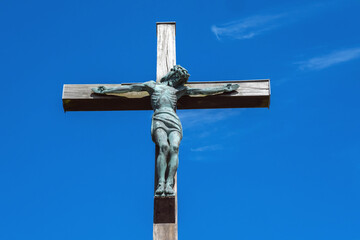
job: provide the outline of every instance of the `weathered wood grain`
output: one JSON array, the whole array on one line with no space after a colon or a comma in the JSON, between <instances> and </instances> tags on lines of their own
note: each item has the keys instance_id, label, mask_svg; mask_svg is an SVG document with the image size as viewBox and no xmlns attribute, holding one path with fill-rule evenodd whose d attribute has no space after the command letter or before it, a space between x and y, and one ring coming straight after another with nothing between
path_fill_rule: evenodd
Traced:
<instances>
[{"instance_id":1,"label":"weathered wood grain","mask_svg":"<svg viewBox=\"0 0 360 240\"><path fill-rule=\"evenodd\" d=\"M157 64L156 81L160 81L161 78L167 74L170 70L176 63L176 55L175 38L176 26L175 22L165 22L163 23L157 23Z\"/></svg>"},{"instance_id":2,"label":"weathered wood grain","mask_svg":"<svg viewBox=\"0 0 360 240\"><path fill-rule=\"evenodd\" d=\"M178 103L178 109L227 108L238 108L269 107L270 101L270 80L240 80L238 81L194 82L187 83L187 87L196 88L213 87L235 82L241 86L235 92L217 95L207 96L185 96L180 99ZM118 84L65 84L63 90L63 106L65 111L94 111L117 110L151 110L150 100L147 92L133 92L121 94L117 96L96 95L91 92L91 88L97 87L101 85L112 87L118 86ZM125 83L121 85L127 85L130 83Z\"/></svg>"},{"instance_id":3,"label":"weathered wood grain","mask_svg":"<svg viewBox=\"0 0 360 240\"><path fill-rule=\"evenodd\" d=\"M178 233L178 228L177 224L167 223L169 224L153 224L153 239L156 240L178 240L178 236L177 231Z\"/></svg>"}]
</instances>

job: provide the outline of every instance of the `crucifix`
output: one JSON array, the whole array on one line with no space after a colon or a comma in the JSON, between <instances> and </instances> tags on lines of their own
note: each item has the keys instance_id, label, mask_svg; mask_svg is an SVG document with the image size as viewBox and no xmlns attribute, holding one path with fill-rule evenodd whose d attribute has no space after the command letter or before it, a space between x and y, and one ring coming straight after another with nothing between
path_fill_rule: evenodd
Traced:
<instances>
[{"instance_id":1,"label":"crucifix","mask_svg":"<svg viewBox=\"0 0 360 240\"><path fill-rule=\"evenodd\" d=\"M178 160L178 149L182 136L182 128L180 120L176 114L176 109L226 108L236 108L269 107L270 97L270 80L227 81L207 82L187 82L189 75L186 69L176 64L175 37L175 22L162 22L157 24L157 62L156 81L151 81L139 83L108 84L104 86L97 84L65 84L63 90L63 106L65 111L93 111L116 110L154 110L151 128L151 136L156 145L155 168L154 213L153 240L177 240L177 183L176 175Z\"/></svg>"}]
</instances>

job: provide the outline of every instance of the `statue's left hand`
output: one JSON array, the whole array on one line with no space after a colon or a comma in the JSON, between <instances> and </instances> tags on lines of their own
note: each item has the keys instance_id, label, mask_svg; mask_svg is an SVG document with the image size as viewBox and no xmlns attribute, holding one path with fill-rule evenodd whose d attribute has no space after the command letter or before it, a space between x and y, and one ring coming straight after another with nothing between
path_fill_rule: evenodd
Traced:
<instances>
[{"instance_id":1,"label":"statue's left hand","mask_svg":"<svg viewBox=\"0 0 360 240\"><path fill-rule=\"evenodd\" d=\"M92 88L92 90L94 93L101 94L105 93L106 89L106 87L104 86L100 86L97 88Z\"/></svg>"},{"instance_id":2,"label":"statue's left hand","mask_svg":"<svg viewBox=\"0 0 360 240\"><path fill-rule=\"evenodd\" d=\"M223 92L230 92L234 91L239 88L239 85L237 84L226 84L225 87L225 91Z\"/></svg>"}]
</instances>

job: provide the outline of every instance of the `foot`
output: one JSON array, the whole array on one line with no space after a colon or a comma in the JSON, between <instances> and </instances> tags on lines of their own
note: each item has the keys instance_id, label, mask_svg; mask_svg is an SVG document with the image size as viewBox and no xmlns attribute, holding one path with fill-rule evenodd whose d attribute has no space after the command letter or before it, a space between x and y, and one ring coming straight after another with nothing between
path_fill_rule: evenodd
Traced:
<instances>
[{"instance_id":1,"label":"foot","mask_svg":"<svg viewBox=\"0 0 360 240\"><path fill-rule=\"evenodd\" d=\"M174 184L167 183L166 185L165 192L167 196L175 196L175 190L174 192L173 187L172 185Z\"/></svg>"},{"instance_id":2,"label":"foot","mask_svg":"<svg viewBox=\"0 0 360 240\"><path fill-rule=\"evenodd\" d=\"M159 182L157 188L155 192L155 196L160 196L164 194L165 188L165 183L163 182Z\"/></svg>"}]
</instances>

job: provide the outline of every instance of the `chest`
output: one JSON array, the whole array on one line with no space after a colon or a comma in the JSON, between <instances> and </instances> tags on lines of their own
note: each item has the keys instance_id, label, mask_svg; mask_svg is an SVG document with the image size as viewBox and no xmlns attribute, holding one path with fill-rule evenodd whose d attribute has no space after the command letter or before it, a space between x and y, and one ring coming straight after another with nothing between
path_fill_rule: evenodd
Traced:
<instances>
[{"instance_id":1,"label":"chest","mask_svg":"<svg viewBox=\"0 0 360 240\"><path fill-rule=\"evenodd\" d=\"M154 93L153 91L152 98L158 98L156 99L163 97L172 97L170 98L176 97L177 93L177 89L164 85L160 85L155 86Z\"/></svg>"}]
</instances>

